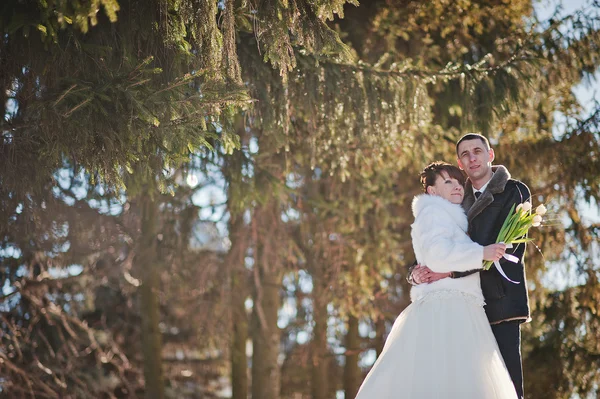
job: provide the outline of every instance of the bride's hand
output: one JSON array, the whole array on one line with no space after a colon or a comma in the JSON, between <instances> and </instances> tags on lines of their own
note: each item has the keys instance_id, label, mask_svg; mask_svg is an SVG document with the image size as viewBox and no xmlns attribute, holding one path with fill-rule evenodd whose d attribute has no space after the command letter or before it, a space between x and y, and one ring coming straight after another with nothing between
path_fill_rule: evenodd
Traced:
<instances>
[{"instance_id":1,"label":"bride's hand","mask_svg":"<svg viewBox=\"0 0 600 399\"><path fill-rule=\"evenodd\" d=\"M413 281L417 284L427 283L431 283L439 280L445 278L450 277L451 273L441 273L435 272L430 269L426 266L422 265L417 265L413 271Z\"/></svg>"},{"instance_id":2,"label":"bride's hand","mask_svg":"<svg viewBox=\"0 0 600 399\"><path fill-rule=\"evenodd\" d=\"M506 245L502 243L495 243L497 244L492 244L484 247L483 259L487 261L498 261L505 253L506 249Z\"/></svg>"}]
</instances>

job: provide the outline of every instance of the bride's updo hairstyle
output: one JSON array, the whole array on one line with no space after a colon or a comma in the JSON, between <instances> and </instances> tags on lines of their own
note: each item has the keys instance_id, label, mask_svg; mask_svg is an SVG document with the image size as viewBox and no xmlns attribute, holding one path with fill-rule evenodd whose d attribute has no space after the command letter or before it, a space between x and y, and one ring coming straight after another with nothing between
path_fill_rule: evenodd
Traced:
<instances>
[{"instance_id":1,"label":"bride's updo hairstyle","mask_svg":"<svg viewBox=\"0 0 600 399\"><path fill-rule=\"evenodd\" d=\"M437 161L430 164L422 171L420 175L420 179L422 186L424 192L427 193L427 187L434 186L437 178L444 170L448 175L448 176L457 180L460 184L464 186L465 182L465 177L462 172L459 168L451 164L441 161Z\"/></svg>"}]
</instances>

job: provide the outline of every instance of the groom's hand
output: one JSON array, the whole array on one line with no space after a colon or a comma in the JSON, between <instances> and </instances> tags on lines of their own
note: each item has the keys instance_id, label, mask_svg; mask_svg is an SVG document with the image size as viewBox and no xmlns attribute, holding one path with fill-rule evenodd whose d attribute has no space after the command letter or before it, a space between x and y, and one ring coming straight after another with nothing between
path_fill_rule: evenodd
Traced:
<instances>
[{"instance_id":1,"label":"groom's hand","mask_svg":"<svg viewBox=\"0 0 600 399\"><path fill-rule=\"evenodd\" d=\"M412 275L413 281L417 284L427 283L431 283L439 280L445 278L450 277L451 273L442 273L434 272L426 266L418 264L413 270Z\"/></svg>"}]
</instances>

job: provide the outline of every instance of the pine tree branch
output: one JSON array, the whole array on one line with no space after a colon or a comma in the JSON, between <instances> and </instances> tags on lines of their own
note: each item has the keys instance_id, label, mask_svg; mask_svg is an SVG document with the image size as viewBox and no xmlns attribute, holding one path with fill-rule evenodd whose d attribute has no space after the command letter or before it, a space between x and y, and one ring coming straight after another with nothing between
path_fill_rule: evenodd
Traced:
<instances>
[{"instance_id":1,"label":"pine tree branch","mask_svg":"<svg viewBox=\"0 0 600 399\"><path fill-rule=\"evenodd\" d=\"M383 69L363 63L354 64L337 62L329 60L325 60L319 61L323 64L327 64L334 65L357 71L373 73L374 74L424 79L427 82L432 82L439 78L443 78L449 80L461 78L467 75L477 78L484 76L493 74L501 70L504 70L522 63L529 63L533 61L538 61L542 58L521 54L525 52L525 48L518 52L502 63L498 65L483 66L484 62L479 62L476 64L461 64L463 65L450 64L438 71L423 69L410 68L393 70L394 69ZM485 63L493 56L489 54L484 57Z\"/></svg>"}]
</instances>

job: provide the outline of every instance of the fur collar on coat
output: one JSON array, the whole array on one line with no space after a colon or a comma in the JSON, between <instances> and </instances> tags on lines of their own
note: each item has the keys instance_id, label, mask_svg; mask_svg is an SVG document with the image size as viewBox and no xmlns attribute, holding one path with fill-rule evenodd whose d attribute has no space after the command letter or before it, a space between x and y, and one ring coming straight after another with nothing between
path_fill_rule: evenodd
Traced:
<instances>
[{"instance_id":1,"label":"fur collar on coat","mask_svg":"<svg viewBox=\"0 0 600 399\"><path fill-rule=\"evenodd\" d=\"M487 187L477 201L473 193L473 187L471 181L467 180L465 188L465 195L462 206L467 212L468 221L470 221L479 214L494 201L494 195L504 191L507 183L511 177L509 171L501 165L491 167L494 174Z\"/></svg>"}]
</instances>

